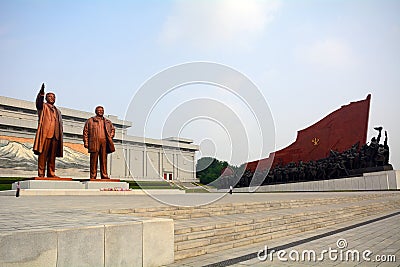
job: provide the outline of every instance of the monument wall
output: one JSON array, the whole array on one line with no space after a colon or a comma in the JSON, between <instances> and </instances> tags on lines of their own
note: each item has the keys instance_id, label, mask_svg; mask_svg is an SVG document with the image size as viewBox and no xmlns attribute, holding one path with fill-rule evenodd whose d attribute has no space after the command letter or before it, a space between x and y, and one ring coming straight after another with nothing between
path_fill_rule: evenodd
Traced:
<instances>
[{"instance_id":1,"label":"monument wall","mask_svg":"<svg viewBox=\"0 0 400 267\"><path fill-rule=\"evenodd\" d=\"M108 174L113 178L119 178L141 180L155 180L162 178L184 181L195 181L195 153L198 149L197 145L192 144L191 140L179 138L155 139L132 136L127 133L128 128L132 126L132 122L121 120L110 114L107 118L111 120L116 130L114 141L116 149L115 153L109 154ZM0 177L37 176L37 156L32 152L33 141L37 127L38 117L34 102L19 100L0 96ZM59 107L63 115L64 133L64 157L56 159L57 176L74 177L89 177L89 155L83 146L82 135L84 124L88 118L94 116L94 112L86 112Z\"/></svg>"},{"instance_id":2,"label":"monument wall","mask_svg":"<svg viewBox=\"0 0 400 267\"><path fill-rule=\"evenodd\" d=\"M315 161L329 156L331 150L335 151L342 152L348 149L358 142L361 146L366 143L371 95L368 95L365 100L355 101L341 107L307 128L298 131L295 142L284 148L270 154L270 157L247 163L246 169L253 171L268 169L277 165L286 165L292 162L304 162Z\"/></svg>"}]
</instances>

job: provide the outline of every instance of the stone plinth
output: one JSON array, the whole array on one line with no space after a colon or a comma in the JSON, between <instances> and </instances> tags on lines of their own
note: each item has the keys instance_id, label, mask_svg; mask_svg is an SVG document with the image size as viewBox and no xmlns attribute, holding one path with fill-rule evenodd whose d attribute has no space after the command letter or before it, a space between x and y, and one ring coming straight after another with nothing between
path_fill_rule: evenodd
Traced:
<instances>
[{"instance_id":1,"label":"stone plinth","mask_svg":"<svg viewBox=\"0 0 400 267\"><path fill-rule=\"evenodd\" d=\"M78 181L68 180L60 180L56 178L49 178L51 179L39 180L30 180L20 181L20 188L23 189L85 189L85 185ZM16 181L12 186L12 189L16 189L17 185Z\"/></svg>"},{"instance_id":2,"label":"stone plinth","mask_svg":"<svg viewBox=\"0 0 400 267\"><path fill-rule=\"evenodd\" d=\"M71 181L74 179L70 178L56 177L34 177L31 179L35 180L39 180L54 181Z\"/></svg>"},{"instance_id":3,"label":"stone plinth","mask_svg":"<svg viewBox=\"0 0 400 267\"><path fill-rule=\"evenodd\" d=\"M96 179L96 181L91 181L93 180L83 182L84 188L87 189L112 189L116 188L129 189L129 184L125 182L110 182L111 179L104 180Z\"/></svg>"},{"instance_id":4,"label":"stone plinth","mask_svg":"<svg viewBox=\"0 0 400 267\"><path fill-rule=\"evenodd\" d=\"M120 182L120 179L91 179L88 181L93 182Z\"/></svg>"},{"instance_id":5,"label":"stone plinth","mask_svg":"<svg viewBox=\"0 0 400 267\"><path fill-rule=\"evenodd\" d=\"M140 195L178 195L185 194L185 190L173 189L155 189L145 190L138 189L119 191L102 191L99 189L21 189L20 194L22 196L117 196ZM0 197L5 196L16 196L16 190L5 190L0 192Z\"/></svg>"},{"instance_id":6,"label":"stone plinth","mask_svg":"<svg viewBox=\"0 0 400 267\"><path fill-rule=\"evenodd\" d=\"M67 190L76 189L129 189L129 184L125 182L122 182L118 179L96 179L80 182L82 181L76 181L71 178L54 178L36 177L32 180L28 180L20 181L20 189L63 189ZM12 184L12 190L16 190L17 182Z\"/></svg>"}]
</instances>

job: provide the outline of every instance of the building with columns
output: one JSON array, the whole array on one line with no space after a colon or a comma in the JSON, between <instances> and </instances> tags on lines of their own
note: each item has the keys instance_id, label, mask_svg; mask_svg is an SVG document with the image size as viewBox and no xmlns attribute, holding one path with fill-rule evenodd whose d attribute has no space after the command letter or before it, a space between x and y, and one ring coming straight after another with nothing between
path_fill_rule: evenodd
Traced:
<instances>
[{"instance_id":1,"label":"building with columns","mask_svg":"<svg viewBox=\"0 0 400 267\"><path fill-rule=\"evenodd\" d=\"M193 141L185 138L172 137L164 139L155 139L128 135L127 130L132 126L132 122L122 120L115 116L108 115L107 118L111 120L116 130L114 140L116 151L108 156L108 174L113 178L133 179L139 181L146 181L159 179L185 181L196 181L195 156L198 146L193 144ZM33 154L32 148L38 121L37 111L34 102L21 100L0 96L0 176L4 177L17 176L37 176L37 156ZM88 118L94 116L94 112L80 111L57 106L61 111L63 119L64 135L64 158L56 158L56 175L66 177L89 177L89 155L83 146L82 135L84 124Z\"/></svg>"}]
</instances>

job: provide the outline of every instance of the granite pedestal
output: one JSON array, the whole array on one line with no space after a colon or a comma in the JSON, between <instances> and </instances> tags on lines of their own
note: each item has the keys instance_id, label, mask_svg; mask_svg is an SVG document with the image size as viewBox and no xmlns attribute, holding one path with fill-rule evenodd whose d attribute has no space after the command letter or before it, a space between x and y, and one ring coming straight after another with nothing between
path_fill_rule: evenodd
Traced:
<instances>
[{"instance_id":1,"label":"granite pedestal","mask_svg":"<svg viewBox=\"0 0 400 267\"><path fill-rule=\"evenodd\" d=\"M129 189L129 184L125 182L116 182L105 180L97 181L89 180L91 181L87 181L83 182L85 190L86 189L120 189L118 188L125 189Z\"/></svg>"},{"instance_id":2,"label":"granite pedestal","mask_svg":"<svg viewBox=\"0 0 400 267\"><path fill-rule=\"evenodd\" d=\"M20 181L20 188L23 189L85 189L85 188L84 184L79 181L73 181L72 179L68 181L62 180L30 180ZM17 182L16 182L12 184L12 188L14 191L17 187Z\"/></svg>"},{"instance_id":3,"label":"granite pedestal","mask_svg":"<svg viewBox=\"0 0 400 267\"><path fill-rule=\"evenodd\" d=\"M123 189L125 190L129 189L129 184L125 182L121 182L120 180L112 179L105 179L89 180L81 182L82 181L72 180L72 178L36 178L32 180L28 180L20 181L20 189L63 189L67 190L74 189L79 189L83 190L88 189ZM17 189L17 181L12 186L13 191Z\"/></svg>"}]
</instances>

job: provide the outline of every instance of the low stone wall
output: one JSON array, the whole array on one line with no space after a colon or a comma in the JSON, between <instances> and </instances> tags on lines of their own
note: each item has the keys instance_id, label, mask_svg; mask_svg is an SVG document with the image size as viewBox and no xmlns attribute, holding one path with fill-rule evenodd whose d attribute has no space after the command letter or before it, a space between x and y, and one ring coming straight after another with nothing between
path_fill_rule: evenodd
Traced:
<instances>
[{"instance_id":1,"label":"low stone wall","mask_svg":"<svg viewBox=\"0 0 400 267\"><path fill-rule=\"evenodd\" d=\"M126 223L81 227L77 228L22 231L0 233L0 266L6 267L17 266L52 266L72 266L160 266L174 262L174 225L172 219L143 219L145 220Z\"/></svg>"},{"instance_id":2,"label":"low stone wall","mask_svg":"<svg viewBox=\"0 0 400 267\"><path fill-rule=\"evenodd\" d=\"M129 191L102 191L99 189L20 189L20 196L101 196L119 196L142 195L179 195L187 193L183 190L175 189L148 189L144 190L140 189L133 189ZM0 192L0 197L5 196L16 196L16 190L5 190Z\"/></svg>"},{"instance_id":3,"label":"low stone wall","mask_svg":"<svg viewBox=\"0 0 400 267\"><path fill-rule=\"evenodd\" d=\"M287 192L296 191L294 192L315 191L338 191L351 190L355 191L378 190L400 190L400 171L393 170L391 171L386 171L366 173L359 177L344 178L327 180L303 182L283 184L261 186L257 188L252 187L248 188L235 188L234 192L278 192L282 191Z\"/></svg>"},{"instance_id":4,"label":"low stone wall","mask_svg":"<svg viewBox=\"0 0 400 267\"><path fill-rule=\"evenodd\" d=\"M126 182L117 182L111 181L113 182L103 181L82 181L84 182L76 181L66 181L58 180L54 181L44 180L26 180L24 181L20 181L20 188L23 189L90 189L113 188L117 188L128 189L130 185ZM12 184L12 189L14 190L18 187L16 182Z\"/></svg>"}]
</instances>

